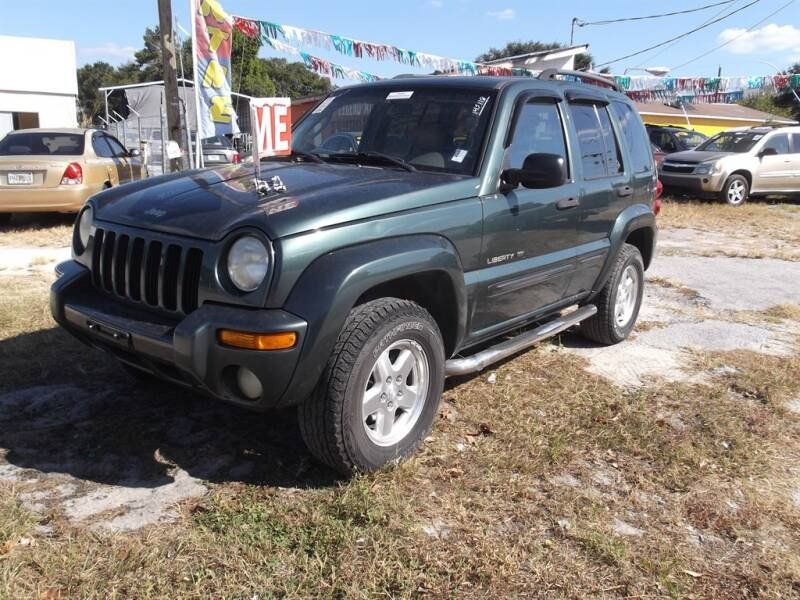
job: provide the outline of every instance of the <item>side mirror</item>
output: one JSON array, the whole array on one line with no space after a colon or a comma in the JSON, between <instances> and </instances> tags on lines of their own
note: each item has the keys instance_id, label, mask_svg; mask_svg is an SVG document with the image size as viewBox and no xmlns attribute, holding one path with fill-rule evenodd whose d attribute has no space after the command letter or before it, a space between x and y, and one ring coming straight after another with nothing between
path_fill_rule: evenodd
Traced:
<instances>
[{"instance_id":1,"label":"side mirror","mask_svg":"<svg viewBox=\"0 0 800 600\"><path fill-rule=\"evenodd\" d=\"M128 156L134 158L142 157L141 156L141 151L138 149L134 148L128 150Z\"/></svg>"},{"instance_id":2,"label":"side mirror","mask_svg":"<svg viewBox=\"0 0 800 600\"><path fill-rule=\"evenodd\" d=\"M776 149L772 147L766 147L761 150L758 154L759 157L762 158L766 156L774 156L778 155L777 149Z\"/></svg>"},{"instance_id":3,"label":"side mirror","mask_svg":"<svg viewBox=\"0 0 800 600\"><path fill-rule=\"evenodd\" d=\"M533 189L542 189L559 187L567 182L567 172L565 158L559 155L546 153L536 153L526 156L521 169L506 169L501 176L503 184L509 189L513 189L521 185L526 188Z\"/></svg>"}]
</instances>

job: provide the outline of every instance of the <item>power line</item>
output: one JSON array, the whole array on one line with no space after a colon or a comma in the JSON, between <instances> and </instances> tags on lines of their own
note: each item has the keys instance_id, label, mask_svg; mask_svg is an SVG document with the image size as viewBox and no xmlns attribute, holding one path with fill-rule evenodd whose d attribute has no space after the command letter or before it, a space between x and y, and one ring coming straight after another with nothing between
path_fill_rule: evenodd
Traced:
<instances>
[{"instance_id":1,"label":"power line","mask_svg":"<svg viewBox=\"0 0 800 600\"><path fill-rule=\"evenodd\" d=\"M688 36L696 32L706 28L731 16L761 1L762 0L752 0L751 2L718 18L684 33L644 49L595 66L596 67L603 67L644 53Z\"/></svg>"},{"instance_id":2,"label":"power line","mask_svg":"<svg viewBox=\"0 0 800 600\"><path fill-rule=\"evenodd\" d=\"M589 22L580 20L576 20L576 24L580 27L591 25L603 25L616 23L620 22L635 21L660 18L697 12L723 5L730 4L737 0L726 0L691 9L659 14L633 17L604 20Z\"/></svg>"},{"instance_id":3,"label":"power line","mask_svg":"<svg viewBox=\"0 0 800 600\"><path fill-rule=\"evenodd\" d=\"M736 36L717 46L671 69L673 71L683 67L712 53L740 38L762 24L776 14L785 9L795 2L795 0L791 0L774 11Z\"/></svg>"},{"instance_id":4,"label":"power line","mask_svg":"<svg viewBox=\"0 0 800 600\"><path fill-rule=\"evenodd\" d=\"M634 68L641 68L647 63L662 55L681 41L677 40L662 48L653 54L639 59L641 61ZM721 15L728 8L726 7L716 12L701 23L702 26L710 23L714 19ZM734 0L732 4L737 4L742 0Z\"/></svg>"}]
</instances>

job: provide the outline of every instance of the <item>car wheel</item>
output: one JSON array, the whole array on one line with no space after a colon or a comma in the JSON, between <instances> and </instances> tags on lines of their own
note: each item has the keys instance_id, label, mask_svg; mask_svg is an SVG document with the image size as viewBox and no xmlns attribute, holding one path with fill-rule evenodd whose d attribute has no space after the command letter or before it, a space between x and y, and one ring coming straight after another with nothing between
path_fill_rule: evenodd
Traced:
<instances>
[{"instance_id":1,"label":"car wheel","mask_svg":"<svg viewBox=\"0 0 800 600\"><path fill-rule=\"evenodd\" d=\"M356 307L349 314L315 393L299 407L299 422L304 440L315 457L341 473L368 472L402 460L414 452L428 434L436 416L444 382L444 347L439 327L427 311L413 302L392 298L382 298Z\"/></svg>"},{"instance_id":2,"label":"car wheel","mask_svg":"<svg viewBox=\"0 0 800 600\"><path fill-rule=\"evenodd\" d=\"M0 213L0 225L6 225L10 224L12 217L12 213Z\"/></svg>"},{"instance_id":3,"label":"car wheel","mask_svg":"<svg viewBox=\"0 0 800 600\"><path fill-rule=\"evenodd\" d=\"M619 343L628 337L636 322L642 301L644 280L644 267L641 254L635 246L624 243L612 268L608 281L594 301L598 309L597 314L581 323L581 331L584 336L596 342L609 345Z\"/></svg>"},{"instance_id":4,"label":"car wheel","mask_svg":"<svg viewBox=\"0 0 800 600\"><path fill-rule=\"evenodd\" d=\"M732 206L738 206L742 204L747 200L749 193L749 184L747 179L741 175L731 175L726 181L721 192L721 200Z\"/></svg>"}]
</instances>

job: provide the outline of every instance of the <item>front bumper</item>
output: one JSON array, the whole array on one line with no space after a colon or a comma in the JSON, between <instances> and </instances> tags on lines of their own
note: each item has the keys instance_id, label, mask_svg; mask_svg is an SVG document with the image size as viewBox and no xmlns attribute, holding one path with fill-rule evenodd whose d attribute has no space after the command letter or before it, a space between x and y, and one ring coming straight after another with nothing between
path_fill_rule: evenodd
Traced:
<instances>
[{"instance_id":1,"label":"front bumper","mask_svg":"<svg viewBox=\"0 0 800 600\"><path fill-rule=\"evenodd\" d=\"M54 319L75 337L88 344L110 353L127 364L167 380L197 389L222 400L256 410L264 410L277 405L285 393L294 373L302 347L307 326L306 322L292 314L278 309L257 309L210 304L203 305L177 323L148 310L119 301L97 291L92 284L89 270L75 261L69 261L58 266L59 277L51 287L50 305ZM275 351L258 351L233 348L221 345L217 340L217 330L222 328L262 333L293 331L299 336L296 345L292 349ZM248 400L238 389L236 373L241 366L255 373L264 391L258 400Z\"/></svg>"},{"instance_id":2,"label":"front bumper","mask_svg":"<svg viewBox=\"0 0 800 600\"><path fill-rule=\"evenodd\" d=\"M685 174L670 172L666 172L662 169L659 174L660 179L665 188L676 188L689 190L702 193L717 193L723 188L724 178L721 174L708 174L704 175L694 174Z\"/></svg>"}]
</instances>

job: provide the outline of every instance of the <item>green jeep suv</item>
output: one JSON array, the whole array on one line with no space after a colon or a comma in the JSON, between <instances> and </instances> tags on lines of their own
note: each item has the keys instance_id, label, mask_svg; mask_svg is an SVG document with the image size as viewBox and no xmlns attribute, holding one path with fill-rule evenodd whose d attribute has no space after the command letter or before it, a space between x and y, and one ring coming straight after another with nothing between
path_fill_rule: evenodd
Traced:
<instances>
[{"instance_id":1,"label":"green jeep suv","mask_svg":"<svg viewBox=\"0 0 800 600\"><path fill-rule=\"evenodd\" d=\"M390 80L336 90L294 126L292 156L263 160L258 175L251 165L236 165L162 176L102 192L89 199L75 223L72 260L59 266L51 297L52 315L72 335L115 356L129 372L161 378L256 411L297 404L302 435L315 457L341 472L368 471L409 456L428 434L436 417L445 377L472 373L575 325L598 344L624 341L635 325L642 297L645 271L654 256L656 172L646 131L632 103L604 79L548 70L537 78L427 77Z\"/></svg>"}]
</instances>

